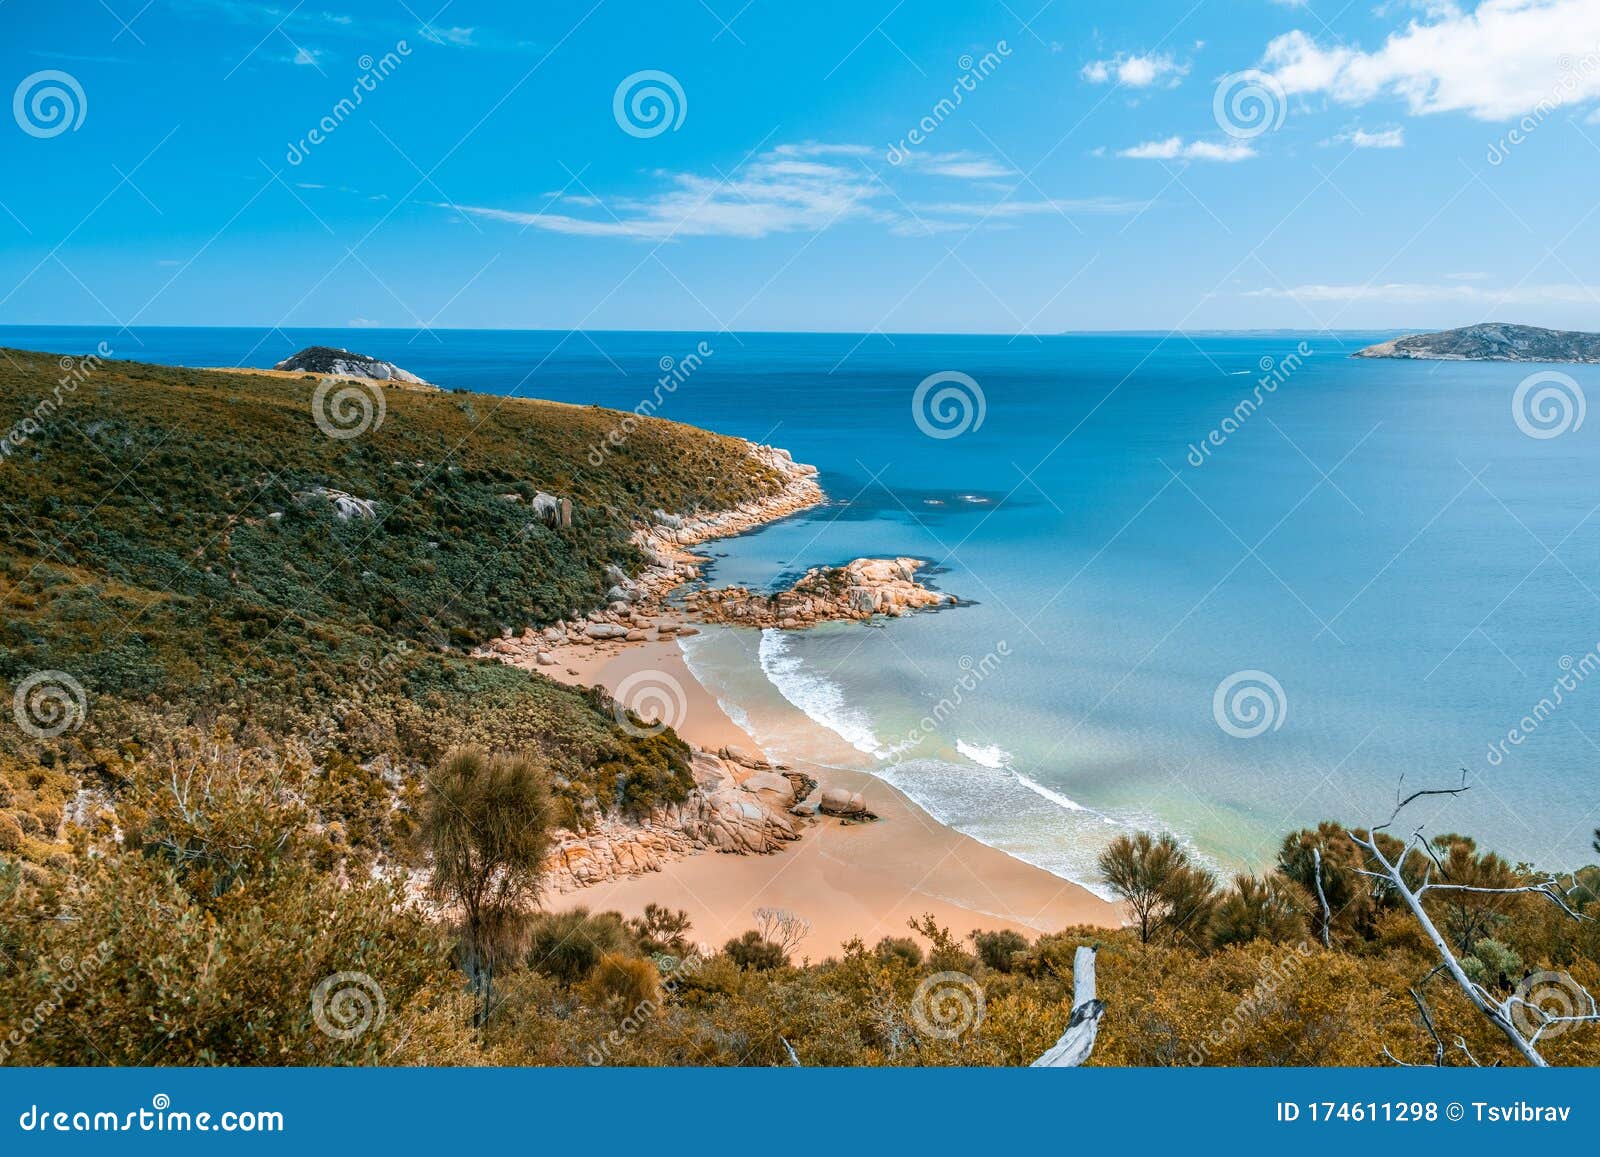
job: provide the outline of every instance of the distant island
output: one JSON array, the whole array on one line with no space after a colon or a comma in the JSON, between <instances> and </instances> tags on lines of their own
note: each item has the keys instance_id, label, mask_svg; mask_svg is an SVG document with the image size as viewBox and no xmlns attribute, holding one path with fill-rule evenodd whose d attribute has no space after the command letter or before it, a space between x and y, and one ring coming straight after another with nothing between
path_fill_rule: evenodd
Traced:
<instances>
[{"instance_id":1,"label":"distant island","mask_svg":"<svg viewBox=\"0 0 1600 1157\"><path fill-rule=\"evenodd\" d=\"M1600 334L1517 325L1487 323L1438 332L1401 337L1365 348L1351 355L1360 358L1384 358L1481 361L1600 363Z\"/></svg>"},{"instance_id":2,"label":"distant island","mask_svg":"<svg viewBox=\"0 0 1600 1157\"><path fill-rule=\"evenodd\" d=\"M415 385L430 385L424 379L392 363L363 354L333 347L311 346L276 364L273 369L282 372L306 373L394 382Z\"/></svg>"}]
</instances>

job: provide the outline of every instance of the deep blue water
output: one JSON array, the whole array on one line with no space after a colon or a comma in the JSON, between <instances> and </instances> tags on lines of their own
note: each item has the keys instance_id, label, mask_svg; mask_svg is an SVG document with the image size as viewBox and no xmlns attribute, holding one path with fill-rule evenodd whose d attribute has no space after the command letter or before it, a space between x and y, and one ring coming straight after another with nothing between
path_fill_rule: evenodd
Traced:
<instances>
[{"instance_id":1,"label":"deep blue water","mask_svg":"<svg viewBox=\"0 0 1600 1157\"><path fill-rule=\"evenodd\" d=\"M1552 438L1529 437L1513 418L1513 393L1535 366L1350 360L1349 352L1384 335L898 336L150 329L119 335L111 328L0 329L0 344L73 353L107 340L117 356L165 363L266 366L309 343L343 345L395 361L442 385L631 408L654 391L663 357L680 362L704 340L713 352L665 401L659 415L779 445L821 468L831 505L715 547L715 580L771 584L808 566L866 555L913 554L937 565L936 583L973 604L876 628L833 627L788 637L712 630L691 643L690 662L765 742L794 754L872 767L948 823L1062 874L1083 878L1103 839L1127 823L1169 827L1225 868L1266 863L1284 830L1325 817L1364 823L1386 817L1399 787L1472 785L1465 797L1436 805L1434 830L1465 830L1508 855L1558 867L1586 862L1600 806L1600 678L1584 683L1600 637L1600 420ZM917 384L941 370L970 374L984 397L983 425L951 438L929 437L913 418ZM1266 672L1274 727L1241 739L1217 723L1213 694L1230 675ZM1256 390L1269 357L1282 379L1209 455L1190 454ZM928 730L918 723L967 676L971 689ZM819 745L797 708L834 729L839 740ZM1569 685L1552 711L1536 707L1563 675ZM1592 388L1595 367L1551 367ZM1514 726L1526 739L1489 756Z\"/></svg>"}]
</instances>

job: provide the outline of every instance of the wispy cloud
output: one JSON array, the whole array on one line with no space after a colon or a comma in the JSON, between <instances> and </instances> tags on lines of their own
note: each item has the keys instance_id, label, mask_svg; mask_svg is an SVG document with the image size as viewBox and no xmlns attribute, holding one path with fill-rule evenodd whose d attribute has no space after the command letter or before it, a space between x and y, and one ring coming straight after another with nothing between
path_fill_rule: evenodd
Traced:
<instances>
[{"instance_id":1,"label":"wispy cloud","mask_svg":"<svg viewBox=\"0 0 1600 1157\"><path fill-rule=\"evenodd\" d=\"M1357 127L1332 137L1326 144L1343 144L1360 149L1398 149L1405 145L1404 127L1394 127L1371 131Z\"/></svg>"},{"instance_id":2,"label":"wispy cloud","mask_svg":"<svg viewBox=\"0 0 1600 1157\"><path fill-rule=\"evenodd\" d=\"M1326 47L1299 29L1274 39L1266 48L1262 63L1289 95L1321 94L1341 104L1362 105L1381 99L1401 99L1417 114L1459 111L1489 121L1507 120L1539 109L1600 100L1600 5L1592 0L1483 0L1470 12L1453 3L1431 4L1429 15L1392 34L1378 50L1369 52L1343 43Z\"/></svg>"},{"instance_id":3,"label":"wispy cloud","mask_svg":"<svg viewBox=\"0 0 1600 1157\"><path fill-rule=\"evenodd\" d=\"M1113 81L1124 87L1141 89L1164 83L1171 87L1180 83L1190 70L1190 63L1179 63L1171 53L1119 53L1112 57L1088 62L1080 71L1081 78L1092 84L1104 84Z\"/></svg>"},{"instance_id":4,"label":"wispy cloud","mask_svg":"<svg viewBox=\"0 0 1600 1157\"><path fill-rule=\"evenodd\" d=\"M1137 159L1209 161L1214 162L1237 162L1257 156L1253 147L1242 141L1215 142L1199 140L1185 142L1180 135L1147 142L1119 151L1119 156Z\"/></svg>"},{"instance_id":5,"label":"wispy cloud","mask_svg":"<svg viewBox=\"0 0 1600 1157\"><path fill-rule=\"evenodd\" d=\"M1137 213L1148 203L1107 199L1009 199L1004 190L985 200L971 194L994 190L989 182L1015 173L992 158L973 153L928 154L901 166L878 171L869 166L877 151L862 145L806 142L776 146L754 158L728 179L685 172L657 173L664 186L649 195L609 198L585 193L553 196L538 210L467 204L437 206L482 218L567 235L658 240L703 237L757 239L775 234L820 231L839 224L869 223L903 235L930 234L1014 221L1028 216ZM958 199L910 195L897 187L910 182L947 189L950 181L958 181L966 194Z\"/></svg>"},{"instance_id":6,"label":"wispy cloud","mask_svg":"<svg viewBox=\"0 0 1600 1157\"><path fill-rule=\"evenodd\" d=\"M359 20L351 15L295 4L277 4L256 0L167 0L173 12L195 19L221 19L266 29L277 29L290 38L307 35L364 37L369 41L375 36L398 39L415 37L417 41L468 49L514 52L540 50L541 45L479 27L436 24L407 16L407 8L398 7L402 18L377 18L363 15Z\"/></svg>"},{"instance_id":7,"label":"wispy cloud","mask_svg":"<svg viewBox=\"0 0 1600 1157\"><path fill-rule=\"evenodd\" d=\"M1600 292L1594 287L1575 283L1527 284L1498 289L1457 281L1450 284L1421 283L1349 284L1310 284L1293 287L1270 287L1245 292L1246 297L1287 299L1306 302L1369 302L1406 305L1453 303L1481 305L1535 305L1576 304L1594 306L1600 299Z\"/></svg>"}]
</instances>

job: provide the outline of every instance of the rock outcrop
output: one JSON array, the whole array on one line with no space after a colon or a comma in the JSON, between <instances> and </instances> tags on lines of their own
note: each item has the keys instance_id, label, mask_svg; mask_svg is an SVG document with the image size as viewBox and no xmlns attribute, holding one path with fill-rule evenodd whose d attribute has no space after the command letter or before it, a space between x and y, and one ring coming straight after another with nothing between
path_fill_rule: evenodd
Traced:
<instances>
[{"instance_id":1,"label":"rock outcrop","mask_svg":"<svg viewBox=\"0 0 1600 1157\"><path fill-rule=\"evenodd\" d=\"M800 823L787 812L794 802L790 779L774 772L752 771L708 753L695 751L692 765L696 787L682 803L666 806L637 821L614 815L604 816L587 832L558 832L546 864L547 886L557 892L568 892L610 880L661 870L667 862L708 850L736 854L767 854L800 837Z\"/></svg>"},{"instance_id":2,"label":"rock outcrop","mask_svg":"<svg viewBox=\"0 0 1600 1157\"><path fill-rule=\"evenodd\" d=\"M765 628L802 629L825 621L870 619L879 615L897 617L910 611L957 604L955 596L929 589L918 581L915 573L926 564L914 558L892 559L858 559L842 567L810 569L790 590L772 594L734 587L692 593L685 602L704 621Z\"/></svg>"},{"instance_id":3,"label":"rock outcrop","mask_svg":"<svg viewBox=\"0 0 1600 1157\"><path fill-rule=\"evenodd\" d=\"M390 382L419 386L430 386L424 379L389 362L358 353L333 347L311 346L274 365L274 370Z\"/></svg>"},{"instance_id":4,"label":"rock outcrop","mask_svg":"<svg viewBox=\"0 0 1600 1157\"><path fill-rule=\"evenodd\" d=\"M1403 337L1364 348L1351 356L1360 358L1375 358L1530 362L1600 363L1600 334L1506 324L1486 323L1445 331Z\"/></svg>"}]
</instances>

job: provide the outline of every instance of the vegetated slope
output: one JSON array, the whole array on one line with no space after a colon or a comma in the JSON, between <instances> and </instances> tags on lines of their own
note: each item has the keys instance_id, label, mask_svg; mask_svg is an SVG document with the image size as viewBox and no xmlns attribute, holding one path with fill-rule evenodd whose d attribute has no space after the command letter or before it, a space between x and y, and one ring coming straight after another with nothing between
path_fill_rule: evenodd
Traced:
<instances>
[{"instance_id":1,"label":"vegetated slope","mask_svg":"<svg viewBox=\"0 0 1600 1157\"><path fill-rule=\"evenodd\" d=\"M624 417L615 411L512 398L343 384L346 429L355 401L383 416L355 437L330 436L340 403L316 378L297 380L5 351L0 366L0 550L0 681L7 690L37 672L64 672L82 686L88 707L82 726L41 741L4 721L0 750L22 806L38 804L23 837L48 844L60 829L59 807L85 777L114 777L118 752L172 723L218 719L258 729L275 742L312 732L355 761L381 753L427 759L452 738L544 748L557 767L574 810L589 800L635 804L679 796L689 780L679 741L669 735L639 741L619 731L604 703L541 678L459 654L505 628L536 625L597 606L609 584L607 566L637 567L630 527L653 512L722 508L777 490L778 479L748 455L746 442L659 420L635 420L624 444L591 456ZM541 491L571 500L571 526L541 517L532 502Z\"/></svg>"}]
</instances>

